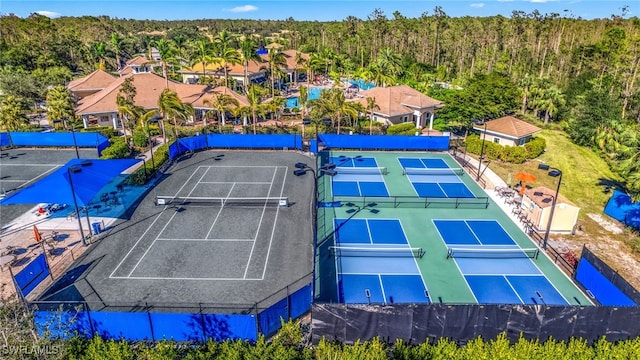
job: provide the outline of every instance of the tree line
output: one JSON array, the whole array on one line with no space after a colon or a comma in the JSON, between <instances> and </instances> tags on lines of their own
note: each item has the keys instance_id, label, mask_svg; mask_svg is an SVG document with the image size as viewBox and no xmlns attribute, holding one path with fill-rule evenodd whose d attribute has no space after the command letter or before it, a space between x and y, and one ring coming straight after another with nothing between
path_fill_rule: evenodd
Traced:
<instances>
[{"instance_id":1,"label":"tree line","mask_svg":"<svg viewBox=\"0 0 640 360\"><path fill-rule=\"evenodd\" d=\"M575 143L596 150L627 182L629 191L640 193L640 97L637 79L640 65L640 18L627 18L627 9L603 19L584 20L568 12L564 14L514 11L510 17L450 17L438 6L412 19L396 11L389 16L377 8L364 19L350 16L341 21L327 22L284 20L192 20L170 21L115 19L107 17L67 17L51 19L35 14L23 19L10 14L0 18L0 88L7 97L19 91L29 99L44 99L46 85L61 85L73 75L85 74L97 68L114 71L135 54L147 53L153 45L162 56L162 72L169 78L178 78L177 70L184 64L219 63L226 83L231 85L225 71L227 63L250 61L255 56L254 48L274 42L310 55L308 61L298 59L299 71L311 78L319 74L336 80L344 76L372 81L379 86L406 84L446 103L437 120L438 129L460 131L470 128L471 120L493 118L507 114L515 114L544 126L551 126L564 130ZM277 96L275 83L281 76L282 59L274 59L266 69L272 84L256 97ZM328 113L337 127L351 123L351 108ZM329 108L342 107L340 99L335 99Z\"/></svg>"}]
</instances>

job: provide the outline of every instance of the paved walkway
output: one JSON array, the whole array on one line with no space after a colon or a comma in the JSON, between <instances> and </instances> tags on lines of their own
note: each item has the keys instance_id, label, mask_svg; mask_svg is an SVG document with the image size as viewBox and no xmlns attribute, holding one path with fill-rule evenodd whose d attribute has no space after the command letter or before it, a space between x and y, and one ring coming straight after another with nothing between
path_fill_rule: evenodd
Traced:
<instances>
[{"instance_id":1,"label":"paved walkway","mask_svg":"<svg viewBox=\"0 0 640 360\"><path fill-rule=\"evenodd\" d=\"M482 175L482 178L486 181L487 185L484 191L503 211L519 228L526 232L524 225L512 211L515 205L507 204L504 198L499 197L495 189L499 187L507 187L507 183L487 167L485 171L484 164L481 171ZM465 159L473 168L478 169L478 160L465 155Z\"/></svg>"}]
</instances>

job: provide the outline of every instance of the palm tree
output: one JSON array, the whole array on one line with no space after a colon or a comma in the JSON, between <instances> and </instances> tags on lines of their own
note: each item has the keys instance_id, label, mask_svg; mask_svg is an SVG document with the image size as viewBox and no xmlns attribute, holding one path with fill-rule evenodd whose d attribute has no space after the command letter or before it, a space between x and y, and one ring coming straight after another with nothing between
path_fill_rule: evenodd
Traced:
<instances>
[{"instance_id":1,"label":"palm tree","mask_svg":"<svg viewBox=\"0 0 640 360\"><path fill-rule=\"evenodd\" d=\"M293 72L294 78L294 85L297 86L298 70L300 67L304 67L306 63L306 61L301 52L296 52L295 58L294 69L294 74Z\"/></svg>"},{"instance_id":2,"label":"palm tree","mask_svg":"<svg viewBox=\"0 0 640 360\"><path fill-rule=\"evenodd\" d=\"M248 96L248 91L250 86L248 76L248 66L250 61L261 61L261 57L257 53L257 46L253 40L249 37L245 37L239 44L240 48L240 59L243 64L244 68L244 81L243 85L244 91Z\"/></svg>"},{"instance_id":3,"label":"palm tree","mask_svg":"<svg viewBox=\"0 0 640 360\"><path fill-rule=\"evenodd\" d=\"M119 71L122 64L121 65L121 60L120 55L122 51L122 47L124 40L124 39L120 37L117 33L111 33L110 42L111 47L113 52L115 56L116 68L117 71Z\"/></svg>"},{"instance_id":4,"label":"palm tree","mask_svg":"<svg viewBox=\"0 0 640 360\"><path fill-rule=\"evenodd\" d=\"M160 56L163 74L166 82L165 88L168 88L168 63L172 61L175 53L175 49L172 43L165 39L161 39L157 41L155 41L151 44L158 50Z\"/></svg>"},{"instance_id":5,"label":"palm tree","mask_svg":"<svg viewBox=\"0 0 640 360\"><path fill-rule=\"evenodd\" d=\"M313 100L314 110L318 112L322 117L329 117L332 121L332 126L337 126L337 133L340 134L341 125L344 115L352 119L356 119L361 108L360 104L355 102L347 102L342 89L336 88L332 88L332 89L324 91L320 93L320 98L316 100Z\"/></svg>"},{"instance_id":6,"label":"palm tree","mask_svg":"<svg viewBox=\"0 0 640 360\"><path fill-rule=\"evenodd\" d=\"M103 42L97 42L92 44L91 49L92 53L94 57L94 61L98 60L97 61L96 66L95 64L96 69L102 70L106 70L106 44Z\"/></svg>"},{"instance_id":7,"label":"palm tree","mask_svg":"<svg viewBox=\"0 0 640 360\"><path fill-rule=\"evenodd\" d=\"M240 55L236 49L230 48L225 49L221 49L218 54L217 58L217 62L223 67L225 80L225 88L228 88L229 77L228 72L229 68L228 65L233 65L241 63Z\"/></svg>"},{"instance_id":8,"label":"palm tree","mask_svg":"<svg viewBox=\"0 0 640 360\"><path fill-rule=\"evenodd\" d=\"M240 102L230 95L226 94L217 94L210 99L203 100L205 105L210 105L218 114L221 121L221 125L224 126L225 124L225 113L233 108L237 108ZM202 126L206 127L206 119L204 125Z\"/></svg>"},{"instance_id":9,"label":"palm tree","mask_svg":"<svg viewBox=\"0 0 640 360\"><path fill-rule=\"evenodd\" d=\"M276 77L280 77L281 71L282 68L286 67L286 59L285 54L274 48L270 48L268 56L269 56L269 68L272 88L271 95L273 98L275 95L275 81Z\"/></svg>"},{"instance_id":10,"label":"palm tree","mask_svg":"<svg viewBox=\"0 0 640 360\"><path fill-rule=\"evenodd\" d=\"M521 87L522 91L522 100L521 113L525 115L527 110L529 98L531 97L531 86L532 86L534 82L532 77L527 74L526 74L524 78L522 78L519 82L519 86Z\"/></svg>"},{"instance_id":11,"label":"palm tree","mask_svg":"<svg viewBox=\"0 0 640 360\"><path fill-rule=\"evenodd\" d=\"M269 110L273 113L275 114L276 121L280 121L281 111L285 108L286 104L286 100L285 98L280 96L277 96L272 98L268 105L269 105Z\"/></svg>"},{"instance_id":12,"label":"palm tree","mask_svg":"<svg viewBox=\"0 0 640 360\"><path fill-rule=\"evenodd\" d=\"M264 93L264 89L262 87L255 85L251 85L247 92L247 97L249 104L248 109L252 116L253 129L253 133L256 134L257 119L257 115L263 111L262 101L262 97Z\"/></svg>"},{"instance_id":13,"label":"palm tree","mask_svg":"<svg viewBox=\"0 0 640 360\"><path fill-rule=\"evenodd\" d=\"M379 110L380 108L376 101L375 97L367 97L366 100L367 104L366 106L366 110L370 113L370 117L369 122L370 122L369 127L369 135L372 135L372 125L374 120L374 116L373 114L375 110Z\"/></svg>"},{"instance_id":14,"label":"palm tree","mask_svg":"<svg viewBox=\"0 0 640 360\"><path fill-rule=\"evenodd\" d=\"M47 108L47 118L55 122L54 120L61 120L63 129L67 129L68 127L65 119L73 118L75 116L74 107L74 101L71 93L65 86L56 86L49 89L46 96Z\"/></svg>"},{"instance_id":15,"label":"palm tree","mask_svg":"<svg viewBox=\"0 0 640 360\"><path fill-rule=\"evenodd\" d=\"M381 50L378 54L375 64L381 73L385 74L390 77L397 77L402 71L401 60L399 56L395 53L388 47Z\"/></svg>"},{"instance_id":16,"label":"palm tree","mask_svg":"<svg viewBox=\"0 0 640 360\"><path fill-rule=\"evenodd\" d=\"M12 95L8 95L1 100L0 107L0 127L7 131L13 131L17 130L23 126L28 125L29 121L27 115L28 108L23 98Z\"/></svg>"},{"instance_id":17,"label":"palm tree","mask_svg":"<svg viewBox=\"0 0 640 360\"><path fill-rule=\"evenodd\" d=\"M307 104L309 100L308 95L308 86L306 87L302 87L299 89L298 104L300 107L303 118L306 114L306 110Z\"/></svg>"},{"instance_id":18,"label":"palm tree","mask_svg":"<svg viewBox=\"0 0 640 360\"><path fill-rule=\"evenodd\" d=\"M535 102L538 108L545 111L544 120L544 124L547 125L549 121L553 114L557 112L559 107L565 105L566 101L564 95L558 87L554 85L552 85L542 91L539 98Z\"/></svg>"},{"instance_id":19,"label":"palm tree","mask_svg":"<svg viewBox=\"0 0 640 360\"><path fill-rule=\"evenodd\" d=\"M202 64L202 80L204 80L206 73L206 66L214 61L212 45L208 38L204 37L195 40L189 43L189 47L191 56L189 66L193 67L196 64Z\"/></svg>"},{"instance_id":20,"label":"palm tree","mask_svg":"<svg viewBox=\"0 0 640 360\"><path fill-rule=\"evenodd\" d=\"M164 89L158 100L158 106L159 112L164 119L173 120L174 132L175 138L178 139L177 127L178 123L178 119L186 119L188 115L193 113L193 108L188 104L183 103L179 98L175 92L169 89ZM163 137L166 144L166 135L164 127L162 125Z\"/></svg>"}]
</instances>

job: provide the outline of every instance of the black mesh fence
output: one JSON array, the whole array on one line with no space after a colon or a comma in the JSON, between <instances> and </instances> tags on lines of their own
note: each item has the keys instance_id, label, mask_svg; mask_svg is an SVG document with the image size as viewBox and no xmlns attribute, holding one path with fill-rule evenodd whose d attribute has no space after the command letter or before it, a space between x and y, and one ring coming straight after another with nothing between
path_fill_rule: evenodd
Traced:
<instances>
[{"instance_id":1,"label":"black mesh fence","mask_svg":"<svg viewBox=\"0 0 640 360\"><path fill-rule=\"evenodd\" d=\"M485 339L491 339L504 332L511 341L515 341L522 336L527 339L536 339L545 340L551 337L557 340L568 340L574 336L592 342L604 336L611 342L640 336L640 322L633 320L640 317L640 307L551 306L533 305L451 305L441 304L395 305L386 306L375 305L314 304L312 308L312 339L315 344L322 338L348 343L371 339L375 337L390 341L401 339L413 344L436 340L442 337L448 338L463 344L480 336Z\"/></svg>"}]
</instances>

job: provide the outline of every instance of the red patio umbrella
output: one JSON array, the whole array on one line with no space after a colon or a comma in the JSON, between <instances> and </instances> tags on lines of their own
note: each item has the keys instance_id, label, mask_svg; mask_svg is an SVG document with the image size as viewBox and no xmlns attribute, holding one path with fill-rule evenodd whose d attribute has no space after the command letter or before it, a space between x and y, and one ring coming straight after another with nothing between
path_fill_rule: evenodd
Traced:
<instances>
[{"instance_id":1,"label":"red patio umbrella","mask_svg":"<svg viewBox=\"0 0 640 360\"><path fill-rule=\"evenodd\" d=\"M42 236L40 232L38 230L35 224L33 227L35 241L38 242L40 242L42 240Z\"/></svg>"},{"instance_id":2,"label":"red patio umbrella","mask_svg":"<svg viewBox=\"0 0 640 360\"><path fill-rule=\"evenodd\" d=\"M534 175L526 172L517 172L515 175L516 178L521 181L521 186L519 192L521 196L524 192L526 188L526 183L535 181L538 178Z\"/></svg>"}]
</instances>

